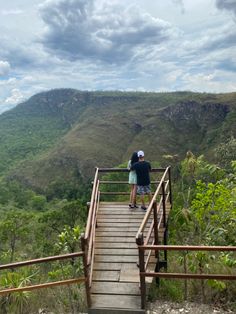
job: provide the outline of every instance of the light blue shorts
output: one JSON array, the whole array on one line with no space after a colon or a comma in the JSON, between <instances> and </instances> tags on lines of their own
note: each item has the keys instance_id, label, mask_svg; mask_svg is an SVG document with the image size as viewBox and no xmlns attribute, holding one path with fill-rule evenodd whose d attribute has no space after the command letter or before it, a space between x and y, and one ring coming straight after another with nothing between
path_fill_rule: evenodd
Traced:
<instances>
[{"instance_id":1,"label":"light blue shorts","mask_svg":"<svg viewBox=\"0 0 236 314\"><path fill-rule=\"evenodd\" d=\"M129 184L137 184L137 176L135 171L130 171L129 174Z\"/></svg>"}]
</instances>

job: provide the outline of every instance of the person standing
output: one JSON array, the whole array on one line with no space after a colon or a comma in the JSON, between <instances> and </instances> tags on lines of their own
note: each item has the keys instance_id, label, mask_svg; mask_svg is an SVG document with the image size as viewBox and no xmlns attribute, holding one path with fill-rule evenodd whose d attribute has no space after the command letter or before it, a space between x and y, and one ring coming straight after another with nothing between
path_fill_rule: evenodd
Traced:
<instances>
[{"instance_id":1,"label":"person standing","mask_svg":"<svg viewBox=\"0 0 236 314\"><path fill-rule=\"evenodd\" d=\"M131 170L135 170L136 171L137 179L137 193L142 196L141 197L142 206L140 207L145 211L146 211L145 200L145 195L148 195L149 201L150 202L152 198L150 183L150 178L151 164L148 162L144 160L144 153L141 149L137 154L139 160L131 166Z\"/></svg>"},{"instance_id":2,"label":"person standing","mask_svg":"<svg viewBox=\"0 0 236 314\"><path fill-rule=\"evenodd\" d=\"M136 163L139 159L137 153L138 152L134 152L131 157L131 158L128 163L128 165L127 167L130 171L129 174L129 183L131 187L130 197L130 201L129 206L131 208L138 208L137 204L136 203L137 184L137 178L136 171L134 170L130 170L131 169L132 165Z\"/></svg>"}]
</instances>

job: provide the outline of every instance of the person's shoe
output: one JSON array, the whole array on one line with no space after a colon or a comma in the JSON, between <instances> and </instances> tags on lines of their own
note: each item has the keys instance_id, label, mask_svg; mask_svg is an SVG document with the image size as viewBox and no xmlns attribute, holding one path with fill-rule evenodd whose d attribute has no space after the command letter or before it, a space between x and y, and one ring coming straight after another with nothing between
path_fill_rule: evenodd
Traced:
<instances>
[{"instance_id":1,"label":"person's shoe","mask_svg":"<svg viewBox=\"0 0 236 314\"><path fill-rule=\"evenodd\" d=\"M131 203L127 206L129 206L130 209L132 205Z\"/></svg>"},{"instance_id":2,"label":"person's shoe","mask_svg":"<svg viewBox=\"0 0 236 314\"><path fill-rule=\"evenodd\" d=\"M141 206L141 208L144 212L145 211L148 209L144 206Z\"/></svg>"}]
</instances>

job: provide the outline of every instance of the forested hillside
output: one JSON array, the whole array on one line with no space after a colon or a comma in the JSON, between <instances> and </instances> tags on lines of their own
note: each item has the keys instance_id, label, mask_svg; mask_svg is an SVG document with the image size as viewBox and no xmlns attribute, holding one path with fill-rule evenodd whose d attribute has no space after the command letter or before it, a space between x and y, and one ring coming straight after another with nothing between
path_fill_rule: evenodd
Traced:
<instances>
[{"instance_id":1,"label":"forested hillside","mask_svg":"<svg viewBox=\"0 0 236 314\"><path fill-rule=\"evenodd\" d=\"M190 150L194 153L205 154L208 159L212 161L216 160L215 149L230 140L236 133L235 125L236 121L236 93L228 94L202 94L186 92L166 93L81 92L75 90L61 89L35 95L26 102L19 105L13 110L0 115L0 157L1 161L0 170L1 174L18 180L26 185L39 191L44 191L49 185L54 184L62 177L66 180L86 180L93 174L95 166L114 166L127 160L132 151L142 148L146 153L147 159L166 164L165 155L172 155L180 159L185 156L186 151Z\"/></svg>"},{"instance_id":2,"label":"forested hillside","mask_svg":"<svg viewBox=\"0 0 236 314\"><path fill-rule=\"evenodd\" d=\"M127 161L134 150L143 149L153 165L172 166L172 183L174 204L170 215L169 228L169 244L206 245L236 245L236 94L201 94L186 92L164 93L81 92L76 90L60 89L36 95L0 117L0 265L34 258L75 252L80 250L80 236L86 224L86 202L90 200L91 184L95 166L126 167ZM6 314L51 313L74 313L86 311L83 284L64 288L46 289L35 292L27 292L8 295L0 297L0 313ZM163 280L160 285L161 289L154 287L149 296L149 300L161 299L178 301L189 300L213 303L235 311L236 307L235 299L236 289L235 283L212 280L194 282ZM15 271L3 270L0 277L0 289L30 285L82 276L82 263L80 259L70 263L58 262L19 269ZM235 274L236 270L236 256L229 252L216 254L187 252L168 255L170 270L174 272L184 271Z\"/></svg>"}]
</instances>

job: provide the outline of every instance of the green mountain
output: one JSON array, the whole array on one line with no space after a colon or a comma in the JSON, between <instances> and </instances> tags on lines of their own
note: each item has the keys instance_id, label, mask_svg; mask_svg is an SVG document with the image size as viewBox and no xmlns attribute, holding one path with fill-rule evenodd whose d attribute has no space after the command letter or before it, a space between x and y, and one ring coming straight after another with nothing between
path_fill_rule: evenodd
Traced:
<instances>
[{"instance_id":1,"label":"green mountain","mask_svg":"<svg viewBox=\"0 0 236 314\"><path fill-rule=\"evenodd\" d=\"M226 94L203 94L187 92L163 93L115 92L85 92L69 89L59 89L38 94L11 110L0 115L0 175L10 178L14 178L33 188L43 191L51 184L57 181L86 180L93 175L95 166L104 167L113 167L127 160L133 151L141 149L145 151L147 159L151 161L159 161L163 166L167 163L164 155L178 155L181 159L189 149L197 155L204 154L209 160L214 161L214 149L226 142L232 136L236 137L236 93Z\"/></svg>"}]
</instances>

